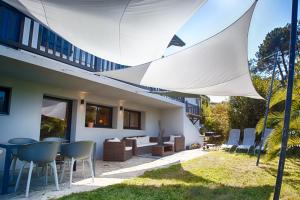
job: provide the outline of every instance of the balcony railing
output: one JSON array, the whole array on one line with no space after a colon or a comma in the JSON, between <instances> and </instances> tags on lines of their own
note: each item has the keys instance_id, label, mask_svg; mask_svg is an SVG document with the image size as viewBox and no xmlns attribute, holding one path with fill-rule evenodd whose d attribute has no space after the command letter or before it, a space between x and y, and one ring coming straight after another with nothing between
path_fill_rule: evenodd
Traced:
<instances>
[{"instance_id":1,"label":"balcony railing","mask_svg":"<svg viewBox=\"0 0 300 200\"><path fill-rule=\"evenodd\" d=\"M186 112L187 114L191 114L193 115L200 116L200 109L199 105L196 105L189 103L187 101L185 102Z\"/></svg>"},{"instance_id":2,"label":"balcony railing","mask_svg":"<svg viewBox=\"0 0 300 200\"><path fill-rule=\"evenodd\" d=\"M93 72L105 71L125 68L126 66L108 61L95 56L73 45L69 42L52 31L6 4L1 1L0 16L1 21L0 24L0 42L5 45L18 49L22 49L46 57L83 69Z\"/></svg>"}]
</instances>

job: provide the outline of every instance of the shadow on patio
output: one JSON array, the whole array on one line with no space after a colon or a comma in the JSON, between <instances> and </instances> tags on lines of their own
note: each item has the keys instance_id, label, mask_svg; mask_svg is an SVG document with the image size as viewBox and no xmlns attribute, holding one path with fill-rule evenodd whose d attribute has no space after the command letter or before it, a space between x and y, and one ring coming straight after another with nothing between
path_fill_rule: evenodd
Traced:
<instances>
[{"instance_id":1,"label":"shadow on patio","mask_svg":"<svg viewBox=\"0 0 300 200\"><path fill-rule=\"evenodd\" d=\"M29 197L35 199L47 199L60 197L69 194L73 193L93 190L97 188L119 183L125 180L139 176L144 174L145 171L167 167L205 154L205 152L198 150L182 151L169 156L159 158L148 155L136 157L136 156L131 159L124 162L106 162L99 159L96 164L95 179L93 184L88 167L85 167L84 174L82 168L82 162L77 162L77 170L73 174L73 180L72 187L68 189L69 171L66 171L63 182L60 185L60 191L56 191L53 176L49 176L48 180L48 184L46 187L44 176L37 176L36 172L33 175L31 184ZM25 190L27 178L27 169L23 173L20 185L18 192L3 196L0 196L0 198L9 199L21 199L25 197ZM60 170L58 166L58 172L60 176ZM13 183L10 188L13 189Z\"/></svg>"}]
</instances>

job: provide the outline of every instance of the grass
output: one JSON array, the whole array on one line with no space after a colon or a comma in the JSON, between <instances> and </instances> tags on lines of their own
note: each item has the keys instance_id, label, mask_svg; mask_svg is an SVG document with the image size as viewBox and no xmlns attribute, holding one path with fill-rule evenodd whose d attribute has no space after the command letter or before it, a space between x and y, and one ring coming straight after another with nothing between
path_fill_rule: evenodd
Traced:
<instances>
[{"instance_id":1,"label":"grass","mask_svg":"<svg viewBox=\"0 0 300 200\"><path fill-rule=\"evenodd\" d=\"M92 191L69 195L61 198L61 200L103 200L115 200L119 199L126 200L137 200L141 199L146 200L173 200L177 199L180 200L191 199L189 200L208 199L221 200L228 199L232 200L237 199L253 199L257 200L262 199L272 199L273 195L273 187L275 183L277 164L277 160L266 162L263 158L259 168L255 166L256 157L243 154L236 154L224 152L212 152L202 157L180 164L175 165L165 168L147 172L142 176L127 181L123 183L102 188ZM300 160L292 159L288 159L285 168L284 180L281 195L281 199L300 199Z\"/></svg>"}]
</instances>

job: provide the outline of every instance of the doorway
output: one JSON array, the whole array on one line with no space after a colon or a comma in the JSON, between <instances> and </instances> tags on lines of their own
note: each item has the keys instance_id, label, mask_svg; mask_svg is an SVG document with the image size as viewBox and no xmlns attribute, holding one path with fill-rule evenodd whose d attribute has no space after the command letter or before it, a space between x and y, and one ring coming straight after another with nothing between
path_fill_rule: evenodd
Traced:
<instances>
[{"instance_id":1,"label":"doorway","mask_svg":"<svg viewBox=\"0 0 300 200\"><path fill-rule=\"evenodd\" d=\"M72 100L63 99L46 96L43 97L41 116L40 137L41 142L44 138L51 137L56 137L63 138L69 141L70 141L71 124L72 108Z\"/></svg>"}]
</instances>

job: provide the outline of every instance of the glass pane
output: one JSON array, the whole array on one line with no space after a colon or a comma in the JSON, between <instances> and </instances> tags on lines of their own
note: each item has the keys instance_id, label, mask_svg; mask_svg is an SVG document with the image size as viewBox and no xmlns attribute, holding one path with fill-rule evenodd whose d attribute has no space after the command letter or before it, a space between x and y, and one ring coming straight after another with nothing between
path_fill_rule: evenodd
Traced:
<instances>
[{"instance_id":1,"label":"glass pane","mask_svg":"<svg viewBox=\"0 0 300 200\"><path fill-rule=\"evenodd\" d=\"M138 129L139 127L139 120L140 114L137 112L131 112L130 115L130 128L134 128Z\"/></svg>"},{"instance_id":2,"label":"glass pane","mask_svg":"<svg viewBox=\"0 0 300 200\"><path fill-rule=\"evenodd\" d=\"M11 92L9 88L4 88L0 87L0 114L9 114L9 104L10 104L9 102L10 98L9 100L10 92Z\"/></svg>"},{"instance_id":3,"label":"glass pane","mask_svg":"<svg viewBox=\"0 0 300 200\"><path fill-rule=\"evenodd\" d=\"M130 115L128 111L124 111L124 123L123 121L124 125L123 124L124 128L129 128L130 127L129 124L130 126L129 121L129 115Z\"/></svg>"},{"instance_id":4,"label":"glass pane","mask_svg":"<svg viewBox=\"0 0 300 200\"><path fill-rule=\"evenodd\" d=\"M28 46L29 42L30 27L31 25L31 19L30 19L26 17L25 16L24 24L23 33L22 40L22 44Z\"/></svg>"},{"instance_id":5,"label":"glass pane","mask_svg":"<svg viewBox=\"0 0 300 200\"><path fill-rule=\"evenodd\" d=\"M94 125L96 121L97 110L97 106L89 105L87 103L86 108L86 116L85 123L86 121L86 126L89 126L89 123Z\"/></svg>"},{"instance_id":6,"label":"glass pane","mask_svg":"<svg viewBox=\"0 0 300 200\"><path fill-rule=\"evenodd\" d=\"M4 113L5 111L5 99L6 93L4 91L0 91L0 113Z\"/></svg>"},{"instance_id":7,"label":"glass pane","mask_svg":"<svg viewBox=\"0 0 300 200\"><path fill-rule=\"evenodd\" d=\"M112 121L111 123L111 118L112 112L110 108L103 107L99 107L99 112L98 110L99 116L98 124L101 126L111 127Z\"/></svg>"},{"instance_id":8,"label":"glass pane","mask_svg":"<svg viewBox=\"0 0 300 200\"><path fill-rule=\"evenodd\" d=\"M75 55L75 62L79 63L80 49L79 50L76 46Z\"/></svg>"},{"instance_id":9,"label":"glass pane","mask_svg":"<svg viewBox=\"0 0 300 200\"><path fill-rule=\"evenodd\" d=\"M48 137L59 137L68 139L67 136L67 114L68 102L60 100L58 100L50 98L44 98L43 101L42 105L41 120L41 129L40 138L41 140Z\"/></svg>"},{"instance_id":10,"label":"glass pane","mask_svg":"<svg viewBox=\"0 0 300 200\"><path fill-rule=\"evenodd\" d=\"M39 31L41 31L43 30L39 27L41 27L37 22L33 22L34 24L32 36L32 40L31 47L36 48L37 48L38 43Z\"/></svg>"},{"instance_id":11,"label":"glass pane","mask_svg":"<svg viewBox=\"0 0 300 200\"><path fill-rule=\"evenodd\" d=\"M82 49L81 51L81 64L84 65L85 65L86 57L86 51L85 53Z\"/></svg>"},{"instance_id":12,"label":"glass pane","mask_svg":"<svg viewBox=\"0 0 300 200\"><path fill-rule=\"evenodd\" d=\"M87 66L90 67L91 61L90 63L91 59L91 54L87 54Z\"/></svg>"},{"instance_id":13,"label":"glass pane","mask_svg":"<svg viewBox=\"0 0 300 200\"><path fill-rule=\"evenodd\" d=\"M62 38L59 36L57 36L56 47L56 51L59 55L60 56L62 45Z\"/></svg>"}]
</instances>

